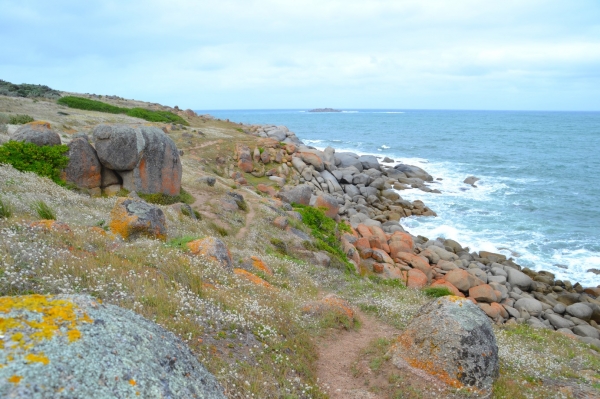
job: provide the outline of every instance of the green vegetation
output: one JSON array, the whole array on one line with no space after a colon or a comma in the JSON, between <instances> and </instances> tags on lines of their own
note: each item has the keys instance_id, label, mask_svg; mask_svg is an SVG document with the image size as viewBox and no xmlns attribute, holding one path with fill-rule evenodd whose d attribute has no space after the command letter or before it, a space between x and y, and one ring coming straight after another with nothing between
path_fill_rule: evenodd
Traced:
<instances>
[{"instance_id":1,"label":"green vegetation","mask_svg":"<svg viewBox=\"0 0 600 399\"><path fill-rule=\"evenodd\" d=\"M0 218L9 218L11 217L13 213L13 209L11 205L0 198Z\"/></svg>"},{"instance_id":2,"label":"green vegetation","mask_svg":"<svg viewBox=\"0 0 600 399\"><path fill-rule=\"evenodd\" d=\"M29 123L34 121L34 118L28 115L10 115L8 121L9 124L13 124L17 125Z\"/></svg>"},{"instance_id":3,"label":"green vegetation","mask_svg":"<svg viewBox=\"0 0 600 399\"><path fill-rule=\"evenodd\" d=\"M63 187L66 183L60 179L60 171L68 165L69 158L64 155L68 150L67 145L53 146L40 146L30 143L10 141L0 146L0 164L9 164L19 171L28 172L33 172L41 176L47 177Z\"/></svg>"},{"instance_id":4,"label":"green vegetation","mask_svg":"<svg viewBox=\"0 0 600 399\"><path fill-rule=\"evenodd\" d=\"M140 108L131 108L119 107L99 101L73 96L66 96L59 99L57 103L72 108L116 114L125 114L129 116L143 119L152 122L176 123L189 126L189 123L184 119L179 116L167 111L156 111Z\"/></svg>"},{"instance_id":5,"label":"green vegetation","mask_svg":"<svg viewBox=\"0 0 600 399\"><path fill-rule=\"evenodd\" d=\"M427 296L435 298L451 295L453 295L451 291L446 287L442 286L437 286L439 287L429 287L422 290Z\"/></svg>"},{"instance_id":6,"label":"green vegetation","mask_svg":"<svg viewBox=\"0 0 600 399\"><path fill-rule=\"evenodd\" d=\"M199 239L199 237L187 235L181 237L175 238L168 241L165 245L166 247L178 249L186 251L188 250L187 245L188 243L193 241Z\"/></svg>"},{"instance_id":7,"label":"green vegetation","mask_svg":"<svg viewBox=\"0 0 600 399\"><path fill-rule=\"evenodd\" d=\"M45 85L23 84L14 84L0 79L0 95L15 97L25 97L32 98L41 97L51 99L55 99L60 98L60 93L57 91Z\"/></svg>"},{"instance_id":8,"label":"green vegetation","mask_svg":"<svg viewBox=\"0 0 600 399\"><path fill-rule=\"evenodd\" d=\"M188 204L192 204L195 200L193 196L182 188L179 195L173 196L168 195L163 193L145 194L141 193L138 195L147 202L160 205L170 205L181 202Z\"/></svg>"},{"instance_id":9,"label":"green vegetation","mask_svg":"<svg viewBox=\"0 0 600 399\"><path fill-rule=\"evenodd\" d=\"M48 206L45 202L40 200L41 201L38 201L34 202L32 206L34 211L36 212L41 219L50 220L56 220L56 215L53 209Z\"/></svg>"},{"instance_id":10,"label":"green vegetation","mask_svg":"<svg viewBox=\"0 0 600 399\"><path fill-rule=\"evenodd\" d=\"M297 204L293 204L294 209L302 215L302 221L306 226L310 228L312 234L315 239L314 248L325 251L333 255L332 263L344 266L348 271L354 271L354 266L348 260L346 255L340 246L339 237L340 231L348 231L348 226L344 223L337 224L333 219L326 216L324 210L322 209Z\"/></svg>"}]
</instances>

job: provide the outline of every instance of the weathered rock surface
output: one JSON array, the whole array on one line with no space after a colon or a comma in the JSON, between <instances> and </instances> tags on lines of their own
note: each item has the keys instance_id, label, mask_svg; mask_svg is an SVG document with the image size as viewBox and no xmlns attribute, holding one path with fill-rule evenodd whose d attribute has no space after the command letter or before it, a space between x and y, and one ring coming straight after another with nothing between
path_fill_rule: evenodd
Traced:
<instances>
[{"instance_id":1,"label":"weathered rock surface","mask_svg":"<svg viewBox=\"0 0 600 399\"><path fill-rule=\"evenodd\" d=\"M204 256L218 263L222 267L229 271L233 271L233 263L231 254L223 241L214 237L205 238L189 242L187 246L193 254Z\"/></svg>"},{"instance_id":2,"label":"weathered rock surface","mask_svg":"<svg viewBox=\"0 0 600 399\"><path fill-rule=\"evenodd\" d=\"M0 369L0 396L7 398L27 399L32 398L147 398L162 397L181 398L225 398L223 390L213 376L198 361L196 356L190 352L186 344L169 331L133 312L113 305L103 304L87 296L51 296L32 295L0 298L3 319L13 321L10 328L3 332L5 340L9 341L18 334L30 347L11 346L0 351L0 362L5 366Z\"/></svg>"},{"instance_id":3,"label":"weathered rock surface","mask_svg":"<svg viewBox=\"0 0 600 399\"><path fill-rule=\"evenodd\" d=\"M141 130L124 125L115 125L101 124L94 127L92 134L96 150L100 162L107 168L117 171L133 170L142 158L142 154L146 144Z\"/></svg>"},{"instance_id":4,"label":"weathered rock surface","mask_svg":"<svg viewBox=\"0 0 600 399\"><path fill-rule=\"evenodd\" d=\"M449 385L456 387L474 387L488 393L499 372L498 349L490 321L484 312L469 301L455 296L448 296L433 300L422 307L403 333L398 338L397 342L391 350L393 363L400 368L407 364L425 371Z\"/></svg>"},{"instance_id":5,"label":"weathered rock surface","mask_svg":"<svg viewBox=\"0 0 600 399\"><path fill-rule=\"evenodd\" d=\"M66 181L73 183L79 187L91 189L100 187L102 182L102 167L94 149L85 138L80 137L74 139L68 144L69 150L68 154L69 162L65 172Z\"/></svg>"},{"instance_id":6,"label":"weathered rock surface","mask_svg":"<svg viewBox=\"0 0 600 399\"><path fill-rule=\"evenodd\" d=\"M167 232L165 215L159 207L149 204L141 200L130 198L119 198L110 214L110 221L109 226L112 232L120 235L125 239L134 239L142 236L146 236L151 238L166 239Z\"/></svg>"},{"instance_id":7,"label":"weathered rock surface","mask_svg":"<svg viewBox=\"0 0 600 399\"><path fill-rule=\"evenodd\" d=\"M51 129L50 123L44 122L40 122L36 121L23 125L16 130L11 137L12 140L16 141L32 143L39 146L48 146L61 145L61 140L59 135Z\"/></svg>"},{"instance_id":8,"label":"weathered rock surface","mask_svg":"<svg viewBox=\"0 0 600 399\"><path fill-rule=\"evenodd\" d=\"M309 205L312 193L311 187L307 185L299 185L294 187L285 189L279 192L276 196L283 201L289 203L296 203L304 205Z\"/></svg>"},{"instance_id":9,"label":"weathered rock surface","mask_svg":"<svg viewBox=\"0 0 600 399\"><path fill-rule=\"evenodd\" d=\"M433 177L426 172L422 169L416 166L403 164L399 164L393 168L405 174L409 178L418 178L424 181L433 181Z\"/></svg>"}]
</instances>

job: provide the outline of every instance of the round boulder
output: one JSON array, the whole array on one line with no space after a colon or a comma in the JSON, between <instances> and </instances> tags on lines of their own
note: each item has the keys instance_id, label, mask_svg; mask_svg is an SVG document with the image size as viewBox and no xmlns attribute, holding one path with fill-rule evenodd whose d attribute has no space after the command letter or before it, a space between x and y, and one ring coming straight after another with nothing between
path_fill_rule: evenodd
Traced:
<instances>
[{"instance_id":1,"label":"round boulder","mask_svg":"<svg viewBox=\"0 0 600 399\"><path fill-rule=\"evenodd\" d=\"M50 124L46 122L36 121L21 126L14 132L11 138L12 140L16 141L32 143L38 146L50 146L61 145L60 135L52 130Z\"/></svg>"},{"instance_id":2,"label":"round boulder","mask_svg":"<svg viewBox=\"0 0 600 399\"><path fill-rule=\"evenodd\" d=\"M229 271L233 270L233 263L231 254L224 242L218 238L212 237L207 237L207 238L195 240L188 243L187 246L193 254L204 256L216 262L224 268Z\"/></svg>"},{"instance_id":3,"label":"round boulder","mask_svg":"<svg viewBox=\"0 0 600 399\"><path fill-rule=\"evenodd\" d=\"M484 312L471 302L456 296L445 296L432 301L422 307L403 333L398 337L397 342L391 349L393 363L399 367L409 366L420 369L436 377L447 384L456 388L473 387L488 393L499 372L498 348L490 321Z\"/></svg>"},{"instance_id":4,"label":"round boulder","mask_svg":"<svg viewBox=\"0 0 600 399\"><path fill-rule=\"evenodd\" d=\"M114 125L100 124L95 127L92 132L96 150L100 162L106 167L110 169L119 171L126 170L133 170L139 162L141 158L146 144L141 130L124 125Z\"/></svg>"},{"instance_id":5,"label":"round boulder","mask_svg":"<svg viewBox=\"0 0 600 399\"><path fill-rule=\"evenodd\" d=\"M582 303L576 303L566 307L566 312L570 315L578 318L585 321L590 321L593 311L591 307L586 304Z\"/></svg>"},{"instance_id":6,"label":"round boulder","mask_svg":"<svg viewBox=\"0 0 600 399\"><path fill-rule=\"evenodd\" d=\"M225 398L223 391L214 376L207 371L184 342L169 331L133 312L113 305L101 303L88 296L55 296L29 295L0 298L0 311L7 327L3 332L5 342L19 342L19 345L9 345L0 352L0 396L7 398L168 398Z\"/></svg>"}]
</instances>

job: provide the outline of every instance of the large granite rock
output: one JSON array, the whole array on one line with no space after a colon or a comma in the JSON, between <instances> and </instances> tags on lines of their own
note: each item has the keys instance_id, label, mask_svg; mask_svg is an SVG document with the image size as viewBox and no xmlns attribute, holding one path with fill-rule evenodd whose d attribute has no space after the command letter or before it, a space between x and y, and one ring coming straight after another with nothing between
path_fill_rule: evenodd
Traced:
<instances>
[{"instance_id":1,"label":"large granite rock","mask_svg":"<svg viewBox=\"0 0 600 399\"><path fill-rule=\"evenodd\" d=\"M161 193L173 196L180 194L181 186L182 166L177 148L174 142L159 128L145 126L133 128L125 125L112 125L102 124L95 127L93 131L93 136L99 160L104 167L117 171L123 180L123 187L129 190L147 194Z\"/></svg>"},{"instance_id":2,"label":"large granite rock","mask_svg":"<svg viewBox=\"0 0 600 399\"><path fill-rule=\"evenodd\" d=\"M417 178L421 179L425 181L433 181L433 177L424 170L416 166L403 164L399 164L394 167L394 169L398 170L403 173L409 178Z\"/></svg>"},{"instance_id":3,"label":"large granite rock","mask_svg":"<svg viewBox=\"0 0 600 399\"><path fill-rule=\"evenodd\" d=\"M178 150L173 140L169 137L160 129L156 127L142 127L140 128L146 144L144 148L143 155L139 163L133 171L133 181L127 183L123 180L123 186L130 191L135 191L141 193L161 193L173 196L178 195L181 190L182 164L181 163Z\"/></svg>"},{"instance_id":4,"label":"large granite rock","mask_svg":"<svg viewBox=\"0 0 600 399\"><path fill-rule=\"evenodd\" d=\"M184 342L169 331L133 312L113 305L101 303L88 296L53 296L32 295L0 298L0 305L3 320L10 320L3 332L5 342L20 342L24 344L7 346L0 353L0 396L4 398L28 399L33 398L95 398L99 399L120 398L225 398L223 391L214 376L207 371Z\"/></svg>"},{"instance_id":5,"label":"large granite rock","mask_svg":"<svg viewBox=\"0 0 600 399\"><path fill-rule=\"evenodd\" d=\"M68 154L69 162L65 172L66 181L73 183L79 187L89 189L101 187L102 177L102 167L100 162L93 147L89 144L88 140L82 137L77 137L68 144L69 150Z\"/></svg>"},{"instance_id":6,"label":"large granite rock","mask_svg":"<svg viewBox=\"0 0 600 399\"><path fill-rule=\"evenodd\" d=\"M455 387L474 387L489 394L491 387L499 372L498 348L490 321L486 314L470 301L456 296L446 296L434 300L423 306L398 339L391 351L393 363L399 367L409 366L420 369Z\"/></svg>"},{"instance_id":7,"label":"large granite rock","mask_svg":"<svg viewBox=\"0 0 600 399\"><path fill-rule=\"evenodd\" d=\"M361 171L363 170L363 166L361 160L360 162L359 157L357 154L346 152L338 152L334 154L337 168L344 168L352 166Z\"/></svg>"},{"instance_id":8,"label":"large granite rock","mask_svg":"<svg viewBox=\"0 0 600 399\"><path fill-rule=\"evenodd\" d=\"M276 196L283 201L289 203L295 203L305 205L309 205L312 193L311 187L305 184L297 186L280 191Z\"/></svg>"},{"instance_id":9,"label":"large granite rock","mask_svg":"<svg viewBox=\"0 0 600 399\"><path fill-rule=\"evenodd\" d=\"M50 123L37 121L23 125L16 130L11 137L12 140L16 141L32 143L39 146L48 146L61 145L61 140L59 135L51 129Z\"/></svg>"},{"instance_id":10,"label":"large granite rock","mask_svg":"<svg viewBox=\"0 0 600 399\"><path fill-rule=\"evenodd\" d=\"M118 171L133 170L137 165L141 159L146 143L141 130L125 125L116 125L100 124L95 127L92 133L95 146L100 162L107 168Z\"/></svg>"},{"instance_id":11,"label":"large granite rock","mask_svg":"<svg viewBox=\"0 0 600 399\"><path fill-rule=\"evenodd\" d=\"M373 169L380 170L380 165L378 160L375 156L371 155L361 155L358 159L361 163L364 169Z\"/></svg>"},{"instance_id":12,"label":"large granite rock","mask_svg":"<svg viewBox=\"0 0 600 399\"><path fill-rule=\"evenodd\" d=\"M511 286L516 287L522 290L528 291L533 283L532 279L524 273L518 270L508 267L505 270L508 276L507 279Z\"/></svg>"}]
</instances>

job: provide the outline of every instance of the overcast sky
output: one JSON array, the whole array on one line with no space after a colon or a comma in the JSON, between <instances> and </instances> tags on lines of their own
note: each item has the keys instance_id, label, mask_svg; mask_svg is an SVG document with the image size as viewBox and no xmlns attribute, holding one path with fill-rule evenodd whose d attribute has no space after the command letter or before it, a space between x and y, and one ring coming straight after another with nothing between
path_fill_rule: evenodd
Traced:
<instances>
[{"instance_id":1,"label":"overcast sky","mask_svg":"<svg viewBox=\"0 0 600 399\"><path fill-rule=\"evenodd\" d=\"M343 0L201 0L150 0L90 1L72 0L14 1L0 0L0 79L18 83L42 83L58 90L116 95L191 109L240 109L329 107L346 108L581 110L600 110L600 0L567 0L476 0Z\"/></svg>"}]
</instances>

